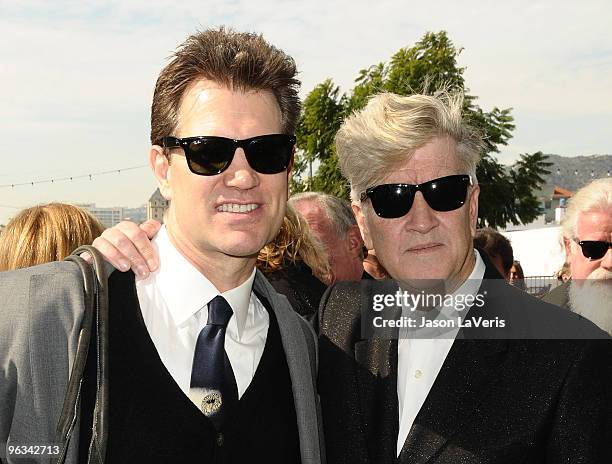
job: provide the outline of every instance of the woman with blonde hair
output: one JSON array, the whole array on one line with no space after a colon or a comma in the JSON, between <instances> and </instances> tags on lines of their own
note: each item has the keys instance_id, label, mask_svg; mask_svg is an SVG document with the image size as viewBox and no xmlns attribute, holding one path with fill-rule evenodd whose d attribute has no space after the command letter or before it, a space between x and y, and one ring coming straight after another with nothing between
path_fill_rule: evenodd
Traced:
<instances>
[{"instance_id":1,"label":"woman with blonde hair","mask_svg":"<svg viewBox=\"0 0 612 464\"><path fill-rule=\"evenodd\" d=\"M104 227L95 217L85 210L73 205L61 203L50 203L45 205L40 205L25 209L10 221L0 236L0 271L14 270L63 259L79 246L92 243L94 239L104 231Z\"/></svg>"},{"instance_id":2,"label":"woman with blonde hair","mask_svg":"<svg viewBox=\"0 0 612 464\"><path fill-rule=\"evenodd\" d=\"M268 244L259 252L256 265L265 275L278 292L286 296L297 313L308 318L314 316L318 308L319 302L328 284L333 281L333 274L331 270L327 253L323 244L311 231L306 220L288 203L285 216L280 231L272 242Z\"/></svg>"}]
</instances>

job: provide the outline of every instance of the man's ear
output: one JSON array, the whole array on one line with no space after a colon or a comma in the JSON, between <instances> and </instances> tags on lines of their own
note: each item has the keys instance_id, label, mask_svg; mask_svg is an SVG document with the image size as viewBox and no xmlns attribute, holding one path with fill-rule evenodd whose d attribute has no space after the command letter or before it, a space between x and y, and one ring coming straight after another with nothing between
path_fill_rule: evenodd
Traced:
<instances>
[{"instance_id":1,"label":"man's ear","mask_svg":"<svg viewBox=\"0 0 612 464\"><path fill-rule=\"evenodd\" d=\"M566 262L571 265L572 253L572 240L566 237L563 237L563 245L566 255Z\"/></svg>"},{"instance_id":2,"label":"man's ear","mask_svg":"<svg viewBox=\"0 0 612 464\"><path fill-rule=\"evenodd\" d=\"M160 145L152 145L149 154L149 164L156 178L162 196L167 200L172 200L172 192L170 180L170 163L169 158L165 155L164 150Z\"/></svg>"},{"instance_id":3,"label":"man's ear","mask_svg":"<svg viewBox=\"0 0 612 464\"><path fill-rule=\"evenodd\" d=\"M364 244L364 242L358 225L352 225L347 231L346 235L348 248L350 253L354 255L360 255Z\"/></svg>"},{"instance_id":4,"label":"man's ear","mask_svg":"<svg viewBox=\"0 0 612 464\"><path fill-rule=\"evenodd\" d=\"M361 202L353 201L352 204L352 208L360 230L363 241L367 249L374 249L371 239L367 226Z\"/></svg>"},{"instance_id":5,"label":"man's ear","mask_svg":"<svg viewBox=\"0 0 612 464\"><path fill-rule=\"evenodd\" d=\"M472 237L475 235L477 226L478 214L478 205L480 188L478 184L473 186L469 201L469 210L470 226Z\"/></svg>"}]
</instances>

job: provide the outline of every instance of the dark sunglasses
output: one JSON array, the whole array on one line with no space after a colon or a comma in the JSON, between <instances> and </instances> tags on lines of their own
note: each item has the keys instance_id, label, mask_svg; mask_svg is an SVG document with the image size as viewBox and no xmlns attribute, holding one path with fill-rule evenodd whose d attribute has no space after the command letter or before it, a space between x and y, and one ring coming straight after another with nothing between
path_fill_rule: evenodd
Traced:
<instances>
[{"instance_id":1,"label":"dark sunglasses","mask_svg":"<svg viewBox=\"0 0 612 464\"><path fill-rule=\"evenodd\" d=\"M590 241L592 240L581 241L575 240L581 247L583 256L591 260L598 260L604 257L607 253L608 249L612 247L612 242L602 241Z\"/></svg>"},{"instance_id":2,"label":"dark sunglasses","mask_svg":"<svg viewBox=\"0 0 612 464\"><path fill-rule=\"evenodd\" d=\"M434 210L444 212L459 209L465 202L468 188L472 183L471 175L452 175L439 178L420 184L389 184L379 185L368 189L360 196L361 202L370 198L374 210L379 217L386 218L398 218L407 214L411 210L417 190L421 192L428 205Z\"/></svg>"},{"instance_id":3,"label":"dark sunglasses","mask_svg":"<svg viewBox=\"0 0 612 464\"><path fill-rule=\"evenodd\" d=\"M168 136L162 138L161 145L165 148L183 148L190 171L197 175L210 176L220 174L230 166L237 148L243 148L247 160L252 169L262 174L275 174L285 171L289 166L296 140L295 136L283 134L271 134L258 136L242 140L231 139L223 137L211 136L199 136L183 138Z\"/></svg>"}]
</instances>

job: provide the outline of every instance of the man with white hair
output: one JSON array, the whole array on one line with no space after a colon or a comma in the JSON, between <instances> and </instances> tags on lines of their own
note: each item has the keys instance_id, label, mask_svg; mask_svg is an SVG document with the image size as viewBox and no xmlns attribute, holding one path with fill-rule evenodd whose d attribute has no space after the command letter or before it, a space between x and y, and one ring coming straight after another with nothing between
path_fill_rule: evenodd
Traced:
<instances>
[{"instance_id":1,"label":"man with white hair","mask_svg":"<svg viewBox=\"0 0 612 464\"><path fill-rule=\"evenodd\" d=\"M319 314L319 393L321 397L328 463L489 463L612 463L612 394L612 340L591 322L536 299L504 282L489 257L474 250L473 239L477 224L479 187L475 169L482 151L482 138L462 117L462 96L442 96L381 94L372 97L366 107L347 118L336 136L336 149L343 174L350 181L352 204L367 248L375 248L378 259L395 281L337 282L323 297ZM450 303L416 304L414 298L443 295Z\"/></svg>"},{"instance_id":2,"label":"man with white hair","mask_svg":"<svg viewBox=\"0 0 612 464\"><path fill-rule=\"evenodd\" d=\"M609 308L612 295L612 178L603 178L594 181L576 192L574 196L569 200L565 215L562 221L562 231L567 260L571 271L571 280L556 288L544 297L545 301L567 308L591 320L604 330L612 335L612 312Z\"/></svg>"},{"instance_id":3,"label":"man with white hair","mask_svg":"<svg viewBox=\"0 0 612 464\"><path fill-rule=\"evenodd\" d=\"M361 279L364 271L363 266L363 241L350 205L346 200L321 192L304 192L290 197L289 201L307 221L312 231L324 244L328 252L334 281L357 281Z\"/></svg>"}]
</instances>

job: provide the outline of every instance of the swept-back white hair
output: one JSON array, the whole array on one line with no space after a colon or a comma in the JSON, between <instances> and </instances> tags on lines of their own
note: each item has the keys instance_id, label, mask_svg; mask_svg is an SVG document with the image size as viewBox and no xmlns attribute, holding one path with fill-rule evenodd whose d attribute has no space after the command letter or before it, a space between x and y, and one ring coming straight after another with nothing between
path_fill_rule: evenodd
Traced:
<instances>
[{"instance_id":1,"label":"swept-back white hair","mask_svg":"<svg viewBox=\"0 0 612 464\"><path fill-rule=\"evenodd\" d=\"M584 187L580 189L569 199L565 213L561 223L562 231L563 236L568 239L575 238L577 233L576 228L579 214L583 212L600 210L604 210L612 208L612 178L601 178L593 181Z\"/></svg>"},{"instance_id":2,"label":"swept-back white hair","mask_svg":"<svg viewBox=\"0 0 612 464\"><path fill-rule=\"evenodd\" d=\"M457 154L466 174L470 174L476 184L476 166L484 149L481 134L462 119L463 95L443 93L434 96L418 94L409 96L402 96L390 93L382 93L371 97L366 107L347 118L338 132L335 139L338 158L342 173L350 182L352 200L358 200L361 193L381 180L395 167L410 158L414 152L437 136L451 136L457 143Z\"/></svg>"}]
</instances>

